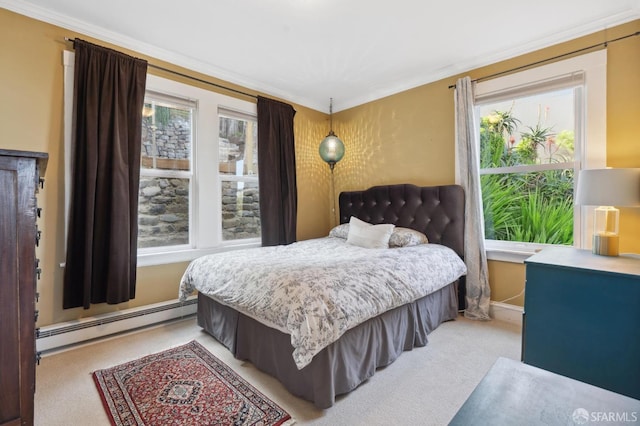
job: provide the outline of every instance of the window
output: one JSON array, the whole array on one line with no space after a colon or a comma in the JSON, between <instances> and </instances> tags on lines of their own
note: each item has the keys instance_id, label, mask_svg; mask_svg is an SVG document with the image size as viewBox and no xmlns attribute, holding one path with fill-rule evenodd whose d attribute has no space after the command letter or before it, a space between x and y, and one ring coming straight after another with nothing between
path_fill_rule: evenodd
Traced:
<instances>
[{"instance_id":1,"label":"window","mask_svg":"<svg viewBox=\"0 0 640 426\"><path fill-rule=\"evenodd\" d=\"M479 106L480 116L480 178L485 220L485 238L493 240L551 244L573 245L573 230L574 226L573 197L574 180L579 163L576 159L576 138L579 147L583 139L579 130L576 137L576 115L582 116L581 85L547 91L506 101L492 102Z\"/></svg>"},{"instance_id":2,"label":"window","mask_svg":"<svg viewBox=\"0 0 640 426\"><path fill-rule=\"evenodd\" d=\"M141 160L138 217L138 247L143 248L186 245L190 247L190 199L192 175L191 164L191 149L193 137L195 102L168 97L151 91L147 91L143 110Z\"/></svg>"},{"instance_id":3,"label":"window","mask_svg":"<svg viewBox=\"0 0 640 426\"><path fill-rule=\"evenodd\" d=\"M257 159L257 104L148 74L143 116L139 202L138 266L144 266L185 261L213 252L260 245L260 228ZM65 201L68 211L71 167L70 161L73 100L73 52L64 51L63 56L64 67L65 143Z\"/></svg>"},{"instance_id":4,"label":"window","mask_svg":"<svg viewBox=\"0 0 640 426\"><path fill-rule=\"evenodd\" d=\"M149 74L147 81L147 95L145 103L143 131L139 217L139 264L146 265L192 259L203 254L237 247L260 246L260 233L256 104L240 100Z\"/></svg>"},{"instance_id":5,"label":"window","mask_svg":"<svg viewBox=\"0 0 640 426\"><path fill-rule=\"evenodd\" d=\"M481 189L484 209L486 245L490 259L519 261L544 244L557 244L581 246L590 230L586 221L586 208L574 207L575 178L581 168L604 167L605 160L606 51L600 51L477 84L476 89L476 114L479 127Z\"/></svg>"},{"instance_id":6,"label":"window","mask_svg":"<svg viewBox=\"0 0 640 426\"><path fill-rule=\"evenodd\" d=\"M257 133L257 123L255 118L238 112L222 109L219 112L220 125L219 138L219 175L221 187L222 231L222 240L231 240L260 237L260 218L258 176Z\"/></svg>"}]
</instances>

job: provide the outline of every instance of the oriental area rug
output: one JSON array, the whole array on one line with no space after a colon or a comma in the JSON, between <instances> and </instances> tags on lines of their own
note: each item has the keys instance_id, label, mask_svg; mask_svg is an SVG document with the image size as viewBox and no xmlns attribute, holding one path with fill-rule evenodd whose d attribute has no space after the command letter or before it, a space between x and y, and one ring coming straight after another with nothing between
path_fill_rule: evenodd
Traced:
<instances>
[{"instance_id":1,"label":"oriental area rug","mask_svg":"<svg viewBox=\"0 0 640 426\"><path fill-rule=\"evenodd\" d=\"M195 341L110 368L93 372L93 377L102 399L103 404L113 425L120 426L203 425L235 425L286 426L294 423L289 414L238 375L230 368Z\"/></svg>"}]
</instances>

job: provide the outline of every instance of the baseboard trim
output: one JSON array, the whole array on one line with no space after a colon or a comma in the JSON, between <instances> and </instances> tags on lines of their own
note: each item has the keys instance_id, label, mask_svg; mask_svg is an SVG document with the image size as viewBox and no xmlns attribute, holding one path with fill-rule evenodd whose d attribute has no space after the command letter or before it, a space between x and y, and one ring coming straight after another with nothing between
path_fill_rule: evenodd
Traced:
<instances>
[{"instance_id":1,"label":"baseboard trim","mask_svg":"<svg viewBox=\"0 0 640 426\"><path fill-rule=\"evenodd\" d=\"M164 322L187 317L195 314L197 310L197 297L193 296L184 301L173 300L115 312L51 325L40 328L36 340L36 351L44 352L112 335L118 333L126 332Z\"/></svg>"},{"instance_id":2,"label":"baseboard trim","mask_svg":"<svg viewBox=\"0 0 640 426\"><path fill-rule=\"evenodd\" d=\"M493 302L493 300L490 304L490 317L497 320L502 321L508 322L517 325L522 326L523 307L499 302Z\"/></svg>"}]
</instances>

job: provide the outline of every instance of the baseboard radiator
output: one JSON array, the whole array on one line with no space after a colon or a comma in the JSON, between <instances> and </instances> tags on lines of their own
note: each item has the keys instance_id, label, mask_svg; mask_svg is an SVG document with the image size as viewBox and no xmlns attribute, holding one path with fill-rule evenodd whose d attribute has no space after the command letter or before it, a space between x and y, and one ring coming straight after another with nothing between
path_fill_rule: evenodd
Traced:
<instances>
[{"instance_id":1,"label":"baseboard radiator","mask_svg":"<svg viewBox=\"0 0 640 426\"><path fill-rule=\"evenodd\" d=\"M95 316L42 327L38 331L36 341L36 351L44 352L87 341L156 324L175 319L186 318L195 314L197 309L197 297L193 296L184 301L174 300Z\"/></svg>"}]
</instances>

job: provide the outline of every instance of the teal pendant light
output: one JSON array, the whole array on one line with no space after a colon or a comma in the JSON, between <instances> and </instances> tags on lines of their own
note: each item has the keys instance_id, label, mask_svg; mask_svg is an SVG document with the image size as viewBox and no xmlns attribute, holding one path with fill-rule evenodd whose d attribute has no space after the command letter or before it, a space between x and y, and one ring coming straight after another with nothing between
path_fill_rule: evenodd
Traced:
<instances>
[{"instance_id":1,"label":"teal pendant light","mask_svg":"<svg viewBox=\"0 0 640 426\"><path fill-rule=\"evenodd\" d=\"M326 137L322 141L319 147L319 153L322 159L329 164L330 169L332 173L336 163L340 161L343 158L345 151L344 143L337 137L332 128L332 97L330 100L330 131Z\"/></svg>"}]
</instances>

